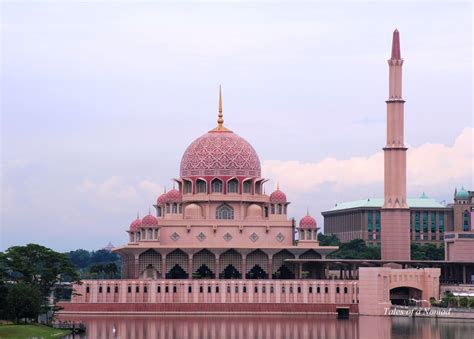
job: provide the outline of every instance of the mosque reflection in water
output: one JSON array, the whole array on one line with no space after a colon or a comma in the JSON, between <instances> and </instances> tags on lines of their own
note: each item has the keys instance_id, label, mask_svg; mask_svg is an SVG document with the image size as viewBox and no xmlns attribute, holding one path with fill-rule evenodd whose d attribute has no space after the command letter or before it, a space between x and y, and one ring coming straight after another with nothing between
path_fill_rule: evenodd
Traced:
<instances>
[{"instance_id":1,"label":"mosque reflection in water","mask_svg":"<svg viewBox=\"0 0 474 339\"><path fill-rule=\"evenodd\" d=\"M83 337L92 338L116 338L139 339L155 338L164 339L218 339L222 338L243 339L259 338L266 339L355 338L394 338L413 339L470 338L474 330L474 322L465 320L449 319L440 319L389 317L372 317L368 316L352 317L347 320L337 320L335 316L326 315L316 316L183 316L158 315L150 316L61 316L60 320L80 321L85 322L88 331Z\"/></svg>"}]
</instances>

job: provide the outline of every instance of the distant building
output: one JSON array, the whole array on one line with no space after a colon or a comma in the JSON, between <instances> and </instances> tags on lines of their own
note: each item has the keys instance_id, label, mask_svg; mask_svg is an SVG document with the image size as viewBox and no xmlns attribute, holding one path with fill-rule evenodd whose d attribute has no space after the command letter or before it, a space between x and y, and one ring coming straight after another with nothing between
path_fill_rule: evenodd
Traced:
<instances>
[{"instance_id":1,"label":"distant building","mask_svg":"<svg viewBox=\"0 0 474 339\"><path fill-rule=\"evenodd\" d=\"M474 192L461 189L454 192L454 202L445 206L428 197L424 192L419 198L406 200L410 211L410 240L421 243L434 243L438 245L444 242L444 232L465 232L472 229L472 213L470 209L474 209ZM370 199L339 203L330 210L322 212L324 219L324 234L335 234L343 243L356 239L363 239L370 245L380 245L381 233L381 210L385 199L377 198L368 198Z\"/></svg>"},{"instance_id":2,"label":"distant building","mask_svg":"<svg viewBox=\"0 0 474 339\"><path fill-rule=\"evenodd\" d=\"M114 246L110 241L103 249L110 252L113 250Z\"/></svg>"}]
</instances>

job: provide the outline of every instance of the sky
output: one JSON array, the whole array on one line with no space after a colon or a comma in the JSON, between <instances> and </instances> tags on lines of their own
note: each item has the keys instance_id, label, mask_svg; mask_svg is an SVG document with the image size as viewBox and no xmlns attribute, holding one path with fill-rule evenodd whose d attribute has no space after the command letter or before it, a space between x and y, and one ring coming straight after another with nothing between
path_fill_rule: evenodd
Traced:
<instances>
[{"instance_id":1,"label":"sky","mask_svg":"<svg viewBox=\"0 0 474 339\"><path fill-rule=\"evenodd\" d=\"M144 216L163 190L172 186L171 179L178 176L181 156L189 143L217 125L218 84L222 84L225 125L250 142L259 154L268 194L278 182L290 201L289 216L299 219L308 211L323 225L321 213L339 202L383 196L383 156L388 88L388 64L393 29L399 28L404 62L405 135L408 151L408 196L417 197L423 192L438 201L451 202L455 186L474 190L473 176L472 49L472 3L466 2L427 1L419 2L343 2L335 1L297 2L113 2L6 2L1 3L0 93L1 125L1 218L0 251L14 245L36 242L60 251L103 248L109 241L118 246L127 242L126 230L138 212Z\"/></svg>"}]
</instances>

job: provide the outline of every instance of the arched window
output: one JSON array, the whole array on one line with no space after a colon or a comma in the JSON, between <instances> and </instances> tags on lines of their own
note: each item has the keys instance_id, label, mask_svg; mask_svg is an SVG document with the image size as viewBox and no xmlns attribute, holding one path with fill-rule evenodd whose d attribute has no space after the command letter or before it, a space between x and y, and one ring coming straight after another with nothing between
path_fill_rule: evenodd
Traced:
<instances>
[{"instance_id":1,"label":"arched window","mask_svg":"<svg viewBox=\"0 0 474 339\"><path fill-rule=\"evenodd\" d=\"M220 205L216 210L216 219L234 219L234 213L233 208L226 204L222 204L224 205Z\"/></svg>"},{"instance_id":2,"label":"arched window","mask_svg":"<svg viewBox=\"0 0 474 339\"><path fill-rule=\"evenodd\" d=\"M152 229L148 229L148 240L152 240L153 236L153 230Z\"/></svg>"},{"instance_id":3,"label":"arched window","mask_svg":"<svg viewBox=\"0 0 474 339\"><path fill-rule=\"evenodd\" d=\"M280 204L277 205L278 210L278 214L282 214L282 205Z\"/></svg>"},{"instance_id":4,"label":"arched window","mask_svg":"<svg viewBox=\"0 0 474 339\"><path fill-rule=\"evenodd\" d=\"M271 214L275 214L275 205L273 204L271 204Z\"/></svg>"},{"instance_id":5,"label":"arched window","mask_svg":"<svg viewBox=\"0 0 474 339\"><path fill-rule=\"evenodd\" d=\"M166 204L166 213L170 213L170 204Z\"/></svg>"},{"instance_id":6,"label":"arched window","mask_svg":"<svg viewBox=\"0 0 474 339\"><path fill-rule=\"evenodd\" d=\"M130 242L134 242L135 241L135 237L133 232L131 232L130 235Z\"/></svg>"},{"instance_id":7,"label":"arched window","mask_svg":"<svg viewBox=\"0 0 474 339\"><path fill-rule=\"evenodd\" d=\"M162 207L157 207L157 216L160 217L162 216Z\"/></svg>"},{"instance_id":8,"label":"arched window","mask_svg":"<svg viewBox=\"0 0 474 339\"><path fill-rule=\"evenodd\" d=\"M136 235L136 240L139 241L140 241L141 235L140 237L140 232L137 232Z\"/></svg>"},{"instance_id":9,"label":"arched window","mask_svg":"<svg viewBox=\"0 0 474 339\"><path fill-rule=\"evenodd\" d=\"M186 180L185 182L184 180L184 192L185 194L192 193L192 183L190 181Z\"/></svg>"},{"instance_id":10,"label":"arched window","mask_svg":"<svg viewBox=\"0 0 474 339\"><path fill-rule=\"evenodd\" d=\"M463 231L468 231L470 230L469 223L469 213L467 211L464 213L463 220Z\"/></svg>"},{"instance_id":11,"label":"arched window","mask_svg":"<svg viewBox=\"0 0 474 339\"><path fill-rule=\"evenodd\" d=\"M227 193L238 193L238 183L237 179L231 179L227 184Z\"/></svg>"},{"instance_id":12,"label":"arched window","mask_svg":"<svg viewBox=\"0 0 474 339\"><path fill-rule=\"evenodd\" d=\"M255 187L255 193L257 194L261 194L261 182L256 182Z\"/></svg>"},{"instance_id":13,"label":"arched window","mask_svg":"<svg viewBox=\"0 0 474 339\"><path fill-rule=\"evenodd\" d=\"M214 179L211 184L212 188L212 192L215 193L221 193L222 191L222 181L219 179Z\"/></svg>"},{"instance_id":14,"label":"arched window","mask_svg":"<svg viewBox=\"0 0 474 339\"><path fill-rule=\"evenodd\" d=\"M177 211L177 203L173 203L172 206L172 213L175 213L176 215Z\"/></svg>"},{"instance_id":15,"label":"arched window","mask_svg":"<svg viewBox=\"0 0 474 339\"><path fill-rule=\"evenodd\" d=\"M251 182L252 181L248 180L243 183L243 193L251 193Z\"/></svg>"},{"instance_id":16,"label":"arched window","mask_svg":"<svg viewBox=\"0 0 474 339\"><path fill-rule=\"evenodd\" d=\"M198 179L197 182L197 193L206 193L207 191L206 186L207 186L205 181L200 179Z\"/></svg>"},{"instance_id":17,"label":"arched window","mask_svg":"<svg viewBox=\"0 0 474 339\"><path fill-rule=\"evenodd\" d=\"M312 231L311 230L307 230L307 239L310 240L312 239L312 235L311 237L312 234Z\"/></svg>"},{"instance_id":18,"label":"arched window","mask_svg":"<svg viewBox=\"0 0 474 339\"><path fill-rule=\"evenodd\" d=\"M265 206L264 209L264 217L267 218L269 217L269 210L268 206Z\"/></svg>"}]
</instances>

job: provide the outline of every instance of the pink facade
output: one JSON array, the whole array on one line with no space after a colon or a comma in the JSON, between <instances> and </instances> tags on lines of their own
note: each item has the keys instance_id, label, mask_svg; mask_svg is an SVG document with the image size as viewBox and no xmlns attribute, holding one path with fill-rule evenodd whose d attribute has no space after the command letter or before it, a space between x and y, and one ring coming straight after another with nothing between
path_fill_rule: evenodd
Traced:
<instances>
[{"instance_id":1,"label":"pink facade","mask_svg":"<svg viewBox=\"0 0 474 339\"><path fill-rule=\"evenodd\" d=\"M452 261L474 263L474 232L454 232L450 233L445 233L445 259L448 261Z\"/></svg>"},{"instance_id":2,"label":"pink facade","mask_svg":"<svg viewBox=\"0 0 474 339\"><path fill-rule=\"evenodd\" d=\"M407 293L413 293L413 299L418 300L420 306L428 307L430 298L439 299L439 286L440 268L411 269L394 269L387 267L381 267L379 268L359 268L359 314L364 315L385 315L385 308L389 308L393 305L391 301L396 298L397 288L406 288Z\"/></svg>"},{"instance_id":3,"label":"pink facade","mask_svg":"<svg viewBox=\"0 0 474 339\"><path fill-rule=\"evenodd\" d=\"M384 204L381 213L381 256L383 260L410 260L410 215L406 195L406 154L407 148L404 143L404 101L402 97L402 72L403 60L400 53L399 31L395 30L393 34L391 57L388 61L389 67L389 97L387 101L387 138L384 150Z\"/></svg>"},{"instance_id":4,"label":"pink facade","mask_svg":"<svg viewBox=\"0 0 474 339\"><path fill-rule=\"evenodd\" d=\"M72 303L188 303L206 304L223 303L232 304L245 303L292 304L296 303L309 304L330 304L349 305L358 303L358 297L357 280L313 280L309 279L299 280L211 280L207 279L199 280L173 280L169 279L149 280L142 279L134 280L124 279L122 280L89 280L75 288L79 295L73 296Z\"/></svg>"}]
</instances>

